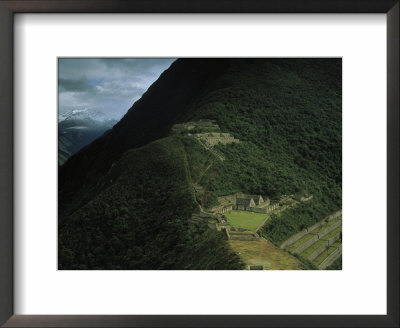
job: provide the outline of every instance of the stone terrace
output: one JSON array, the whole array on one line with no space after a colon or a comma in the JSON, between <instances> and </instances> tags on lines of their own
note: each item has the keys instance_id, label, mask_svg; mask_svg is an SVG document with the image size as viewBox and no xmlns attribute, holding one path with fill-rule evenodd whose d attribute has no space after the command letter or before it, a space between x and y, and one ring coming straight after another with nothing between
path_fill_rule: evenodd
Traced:
<instances>
[{"instance_id":1,"label":"stone terrace","mask_svg":"<svg viewBox=\"0 0 400 328\"><path fill-rule=\"evenodd\" d=\"M239 139L235 139L233 136L228 133L210 132L208 133L200 133L194 134L194 137L198 139L205 147L210 148L220 143L225 145L226 144L235 143L239 142Z\"/></svg>"},{"instance_id":2,"label":"stone terrace","mask_svg":"<svg viewBox=\"0 0 400 328\"><path fill-rule=\"evenodd\" d=\"M330 215L319 222L290 237L290 238L283 242L280 248L285 250L293 254L298 254L303 258L313 263L319 269L324 269L341 256L342 250L341 244L342 228L342 211L338 211Z\"/></svg>"}]
</instances>

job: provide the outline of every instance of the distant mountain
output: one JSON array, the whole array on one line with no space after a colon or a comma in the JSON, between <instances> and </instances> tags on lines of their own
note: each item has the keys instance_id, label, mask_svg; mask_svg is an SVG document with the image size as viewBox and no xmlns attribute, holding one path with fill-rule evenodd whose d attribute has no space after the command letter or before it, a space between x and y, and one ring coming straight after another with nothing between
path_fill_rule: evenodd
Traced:
<instances>
[{"instance_id":1,"label":"distant mountain","mask_svg":"<svg viewBox=\"0 0 400 328\"><path fill-rule=\"evenodd\" d=\"M179 59L171 65L113 128L69 159L59 170L59 269L241 269L243 264L237 255L233 253L221 235L205 226L191 224L191 214L218 204L217 197L237 192L264 195L274 200L283 195L293 194L306 190L314 196L311 204L300 207L304 214L297 220L293 216L272 222L273 230L266 230L262 233L277 242L341 207L341 59ZM227 140L239 140L207 148L207 142L213 142L213 134L203 142L194 135L208 132L219 134ZM190 122L214 122L208 127L185 128Z\"/></svg>"},{"instance_id":2,"label":"distant mountain","mask_svg":"<svg viewBox=\"0 0 400 328\"><path fill-rule=\"evenodd\" d=\"M59 146L58 151L58 162L60 166L71 156L100 136L106 131L112 128L112 126L118 121L112 120L99 120L97 116L93 116L80 112L76 113L72 112L61 121L58 123L58 142Z\"/></svg>"},{"instance_id":3,"label":"distant mountain","mask_svg":"<svg viewBox=\"0 0 400 328\"><path fill-rule=\"evenodd\" d=\"M88 108L87 107L83 108L80 108L74 109L70 111L59 113L59 122L61 122L67 120L87 120L102 121L106 121L111 120L117 122L114 120L109 117L108 117L102 112L98 110L92 108Z\"/></svg>"}]
</instances>

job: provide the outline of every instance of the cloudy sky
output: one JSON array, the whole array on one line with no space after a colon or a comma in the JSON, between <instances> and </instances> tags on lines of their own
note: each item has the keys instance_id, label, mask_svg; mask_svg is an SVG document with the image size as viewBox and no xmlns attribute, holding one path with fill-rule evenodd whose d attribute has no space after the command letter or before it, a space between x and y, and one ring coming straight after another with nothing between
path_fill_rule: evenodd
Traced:
<instances>
[{"instance_id":1,"label":"cloudy sky","mask_svg":"<svg viewBox=\"0 0 400 328\"><path fill-rule=\"evenodd\" d=\"M175 59L150 59L112 58L99 59L65 58L59 58L59 74L58 78L59 88L59 116L60 118L72 112L84 111L90 113L96 113L106 119L114 119L118 120L123 116L136 100L138 100L141 96L163 71L167 69Z\"/></svg>"}]
</instances>

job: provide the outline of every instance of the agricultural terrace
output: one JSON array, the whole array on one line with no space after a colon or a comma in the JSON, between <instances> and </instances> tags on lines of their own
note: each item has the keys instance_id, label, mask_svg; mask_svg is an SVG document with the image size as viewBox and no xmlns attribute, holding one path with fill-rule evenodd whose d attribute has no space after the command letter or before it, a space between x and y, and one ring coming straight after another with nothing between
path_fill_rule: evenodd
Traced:
<instances>
[{"instance_id":1,"label":"agricultural terrace","mask_svg":"<svg viewBox=\"0 0 400 328\"><path fill-rule=\"evenodd\" d=\"M318 266L332 253L339 247L341 246L341 241L337 241L339 242L335 242L331 247L329 247L316 258L312 263Z\"/></svg>"},{"instance_id":2,"label":"agricultural terrace","mask_svg":"<svg viewBox=\"0 0 400 328\"><path fill-rule=\"evenodd\" d=\"M228 219L230 225L236 228L242 228L251 230L255 230L266 218L268 214L262 213L257 213L246 211L242 211L234 210L229 212L225 213L225 215Z\"/></svg>"},{"instance_id":3,"label":"agricultural terrace","mask_svg":"<svg viewBox=\"0 0 400 328\"><path fill-rule=\"evenodd\" d=\"M229 242L232 248L247 265L262 265L267 270L298 270L307 269L296 258L276 247L271 243L265 239L261 239L256 242L252 241L230 240Z\"/></svg>"}]
</instances>

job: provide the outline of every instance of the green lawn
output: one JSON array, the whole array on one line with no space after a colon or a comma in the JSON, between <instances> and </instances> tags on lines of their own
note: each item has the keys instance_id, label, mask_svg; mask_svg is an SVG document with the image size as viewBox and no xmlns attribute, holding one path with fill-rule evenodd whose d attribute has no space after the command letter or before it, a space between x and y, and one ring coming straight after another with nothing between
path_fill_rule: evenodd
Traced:
<instances>
[{"instance_id":1,"label":"green lawn","mask_svg":"<svg viewBox=\"0 0 400 328\"><path fill-rule=\"evenodd\" d=\"M238 211L234 210L227 213L225 213L225 215L228 219L229 222L231 226L238 228L242 228L251 230L255 230L265 219L267 216L267 214L257 213L245 211Z\"/></svg>"}]
</instances>

